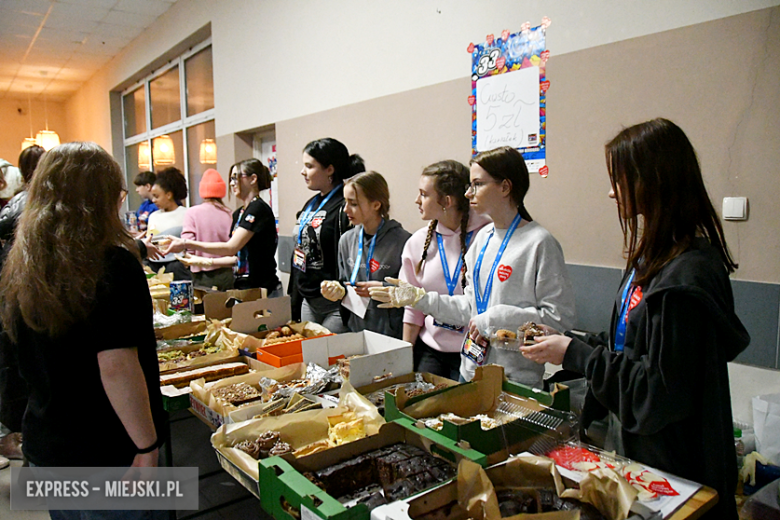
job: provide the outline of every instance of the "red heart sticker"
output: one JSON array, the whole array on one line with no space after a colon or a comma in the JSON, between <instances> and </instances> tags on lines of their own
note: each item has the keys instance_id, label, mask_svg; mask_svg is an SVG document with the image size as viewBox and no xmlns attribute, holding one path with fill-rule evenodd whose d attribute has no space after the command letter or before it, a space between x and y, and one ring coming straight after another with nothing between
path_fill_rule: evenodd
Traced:
<instances>
[{"instance_id":1,"label":"red heart sticker","mask_svg":"<svg viewBox=\"0 0 780 520\"><path fill-rule=\"evenodd\" d=\"M548 50L544 50L540 55L542 61L545 62L549 59L550 51Z\"/></svg>"},{"instance_id":2,"label":"red heart sticker","mask_svg":"<svg viewBox=\"0 0 780 520\"><path fill-rule=\"evenodd\" d=\"M508 30L504 30L503 29L502 34L501 38L505 43L508 39L510 35L510 31Z\"/></svg>"},{"instance_id":3,"label":"red heart sticker","mask_svg":"<svg viewBox=\"0 0 780 520\"><path fill-rule=\"evenodd\" d=\"M506 61L506 59L503 55L496 60L496 66L498 70L502 70L504 68Z\"/></svg>"},{"instance_id":4,"label":"red heart sticker","mask_svg":"<svg viewBox=\"0 0 780 520\"><path fill-rule=\"evenodd\" d=\"M512 272L512 268L509 266L503 264L498 266L497 273L498 279L502 282L506 281L511 276Z\"/></svg>"},{"instance_id":5,"label":"red heart sticker","mask_svg":"<svg viewBox=\"0 0 780 520\"><path fill-rule=\"evenodd\" d=\"M546 178L548 175L548 167L545 165L539 169L539 173L541 177Z\"/></svg>"},{"instance_id":6,"label":"red heart sticker","mask_svg":"<svg viewBox=\"0 0 780 520\"><path fill-rule=\"evenodd\" d=\"M469 53L473 53L475 48L474 44L472 43L471 42L467 48L467 50Z\"/></svg>"},{"instance_id":7,"label":"red heart sticker","mask_svg":"<svg viewBox=\"0 0 780 520\"><path fill-rule=\"evenodd\" d=\"M494 39L494 35L492 34L490 34L486 36L486 40L489 45L493 45Z\"/></svg>"},{"instance_id":8,"label":"red heart sticker","mask_svg":"<svg viewBox=\"0 0 780 520\"><path fill-rule=\"evenodd\" d=\"M540 86L542 91L542 92L546 92L549 89L550 85L550 81L548 80L541 82Z\"/></svg>"},{"instance_id":9,"label":"red heart sticker","mask_svg":"<svg viewBox=\"0 0 780 520\"><path fill-rule=\"evenodd\" d=\"M471 106L475 105L476 101L476 97L473 95L472 95L468 97L468 101Z\"/></svg>"},{"instance_id":10,"label":"red heart sticker","mask_svg":"<svg viewBox=\"0 0 780 520\"><path fill-rule=\"evenodd\" d=\"M316 229L320 226L324 219L320 217L316 218L314 218L311 222L311 224L312 228Z\"/></svg>"},{"instance_id":11,"label":"red heart sticker","mask_svg":"<svg viewBox=\"0 0 780 520\"><path fill-rule=\"evenodd\" d=\"M377 261L375 259L371 259L370 264L371 273L373 273L379 270L381 266L381 264Z\"/></svg>"}]
</instances>

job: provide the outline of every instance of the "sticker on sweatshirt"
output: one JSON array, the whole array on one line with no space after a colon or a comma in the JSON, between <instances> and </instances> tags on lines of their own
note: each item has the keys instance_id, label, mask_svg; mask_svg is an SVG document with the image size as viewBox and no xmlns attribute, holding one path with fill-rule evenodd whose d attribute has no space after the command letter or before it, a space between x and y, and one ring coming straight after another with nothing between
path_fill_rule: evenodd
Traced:
<instances>
[{"instance_id":1,"label":"sticker on sweatshirt","mask_svg":"<svg viewBox=\"0 0 780 520\"><path fill-rule=\"evenodd\" d=\"M488 344L481 345L474 341L467 335L462 345L461 355L475 363L476 365L481 366L485 363L486 359Z\"/></svg>"},{"instance_id":2,"label":"sticker on sweatshirt","mask_svg":"<svg viewBox=\"0 0 780 520\"><path fill-rule=\"evenodd\" d=\"M381 265L378 261L372 258L370 262L370 265L371 273L374 273L380 269Z\"/></svg>"},{"instance_id":3,"label":"sticker on sweatshirt","mask_svg":"<svg viewBox=\"0 0 780 520\"><path fill-rule=\"evenodd\" d=\"M500 264L497 270L497 277L501 282L505 282L512 274L512 270L511 266Z\"/></svg>"},{"instance_id":4,"label":"sticker on sweatshirt","mask_svg":"<svg viewBox=\"0 0 780 520\"><path fill-rule=\"evenodd\" d=\"M452 325L444 323L438 322L435 318L433 321L434 326L442 328L453 331L459 333L463 333L465 329L463 326L459 327Z\"/></svg>"}]
</instances>

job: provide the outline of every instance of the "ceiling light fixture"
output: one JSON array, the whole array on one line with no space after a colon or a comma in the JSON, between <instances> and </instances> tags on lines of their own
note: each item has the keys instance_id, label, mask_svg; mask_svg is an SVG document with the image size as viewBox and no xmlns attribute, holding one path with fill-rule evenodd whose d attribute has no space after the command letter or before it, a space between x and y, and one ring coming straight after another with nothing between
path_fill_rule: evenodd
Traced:
<instances>
[{"instance_id":1,"label":"ceiling light fixture","mask_svg":"<svg viewBox=\"0 0 780 520\"><path fill-rule=\"evenodd\" d=\"M44 90L44 96L45 118L46 129L39 131L35 138L38 145L43 147L47 151L60 144L60 136L54 131L50 131L48 125L47 98Z\"/></svg>"},{"instance_id":2,"label":"ceiling light fixture","mask_svg":"<svg viewBox=\"0 0 780 520\"><path fill-rule=\"evenodd\" d=\"M200 144L199 156L199 160L201 164L217 164L217 149L216 144L214 139L203 139Z\"/></svg>"},{"instance_id":3,"label":"ceiling light fixture","mask_svg":"<svg viewBox=\"0 0 780 520\"><path fill-rule=\"evenodd\" d=\"M173 139L167 135L163 135L154 139L153 140L153 161L155 166L160 165L171 165L175 163L175 153Z\"/></svg>"},{"instance_id":4,"label":"ceiling light fixture","mask_svg":"<svg viewBox=\"0 0 780 520\"><path fill-rule=\"evenodd\" d=\"M31 103L30 94L28 91L28 114L30 130L30 137L24 138L21 144L21 149L22 151L31 146L37 144L36 140L33 136L33 131L31 111ZM32 87L31 85L28 85L28 89Z\"/></svg>"}]
</instances>

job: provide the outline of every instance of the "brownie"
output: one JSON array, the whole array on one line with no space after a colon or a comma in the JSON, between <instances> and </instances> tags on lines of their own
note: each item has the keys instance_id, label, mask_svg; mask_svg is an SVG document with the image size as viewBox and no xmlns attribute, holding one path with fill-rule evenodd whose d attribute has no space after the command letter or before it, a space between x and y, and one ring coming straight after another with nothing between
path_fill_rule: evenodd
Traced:
<instances>
[{"instance_id":1,"label":"brownie","mask_svg":"<svg viewBox=\"0 0 780 520\"><path fill-rule=\"evenodd\" d=\"M384 494L388 502L392 502L405 499L415 493L415 489L414 484L409 480L403 479L394 482L388 486L384 487Z\"/></svg>"},{"instance_id":2,"label":"brownie","mask_svg":"<svg viewBox=\"0 0 780 520\"><path fill-rule=\"evenodd\" d=\"M363 488L377 482L376 466L373 459L366 455L361 455L357 457L329 467L315 473L317 478L326 484L325 491L332 496L338 497L350 494L361 488Z\"/></svg>"},{"instance_id":3,"label":"brownie","mask_svg":"<svg viewBox=\"0 0 780 520\"><path fill-rule=\"evenodd\" d=\"M514 516L518 514L535 514L542 511L538 493L534 490L505 489L496 492L497 497L502 517Z\"/></svg>"}]
</instances>

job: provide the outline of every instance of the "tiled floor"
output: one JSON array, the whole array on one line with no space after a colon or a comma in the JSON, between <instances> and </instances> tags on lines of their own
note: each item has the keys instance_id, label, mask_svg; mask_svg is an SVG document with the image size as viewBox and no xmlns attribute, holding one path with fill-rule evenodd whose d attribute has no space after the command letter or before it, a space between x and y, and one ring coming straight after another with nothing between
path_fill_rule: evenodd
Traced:
<instances>
[{"instance_id":1,"label":"tiled floor","mask_svg":"<svg viewBox=\"0 0 780 520\"><path fill-rule=\"evenodd\" d=\"M173 461L176 466L198 466L201 477L200 484L199 511L178 511L177 519L220 520L252 519L271 520L271 517L262 511L258 500L226 473L221 468L209 440L212 430L189 412L185 410L171 414L171 424ZM46 511L10 511L10 468L0 470L0 517L4 520L46 520L50 517ZM21 466L21 461L12 461L12 466Z\"/></svg>"}]
</instances>

